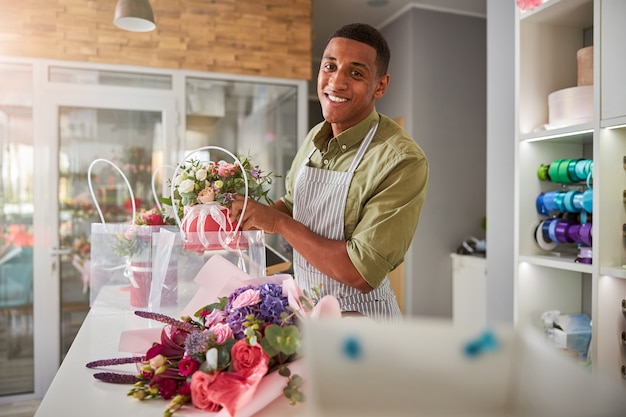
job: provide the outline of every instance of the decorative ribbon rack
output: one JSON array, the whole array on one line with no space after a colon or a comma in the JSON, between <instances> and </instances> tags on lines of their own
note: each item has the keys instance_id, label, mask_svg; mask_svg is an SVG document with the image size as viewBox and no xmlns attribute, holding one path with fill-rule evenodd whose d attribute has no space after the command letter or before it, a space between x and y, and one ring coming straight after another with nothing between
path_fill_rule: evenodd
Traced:
<instances>
[{"instance_id":1,"label":"decorative ribbon rack","mask_svg":"<svg viewBox=\"0 0 626 417\"><path fill-rule=\"evenodd\" d=\"M561 189L540 193L536 199L536 208L539 215L543 216L535 229L534 237L537 244L541 249L548 251L555 251L559 245L565 244L576 245L578 250L578 255L575 261L588 264L592 263L592 228L593 198L592 181L593 161L586 159L560 159L552 161L549 165L542 164L537 171L539 180L561 185Z\"/></svg>"}]
</instances>

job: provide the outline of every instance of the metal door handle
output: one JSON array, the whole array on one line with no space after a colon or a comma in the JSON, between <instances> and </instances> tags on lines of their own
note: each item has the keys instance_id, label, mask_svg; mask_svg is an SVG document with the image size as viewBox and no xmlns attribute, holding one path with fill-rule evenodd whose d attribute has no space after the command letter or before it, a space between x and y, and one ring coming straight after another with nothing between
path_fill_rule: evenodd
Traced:
<instances>
[{"instance_id":1,"label":"metal door handle","mask_svg":"<svg viewBox=\"0 0 626 417\"><path fill-rule=\"evenodd\" d=\"M50 255L53 256L57 256L68 255L72 253L72 249L68 248L52 248L50 251Z\"/></svg>"}]
</instances>

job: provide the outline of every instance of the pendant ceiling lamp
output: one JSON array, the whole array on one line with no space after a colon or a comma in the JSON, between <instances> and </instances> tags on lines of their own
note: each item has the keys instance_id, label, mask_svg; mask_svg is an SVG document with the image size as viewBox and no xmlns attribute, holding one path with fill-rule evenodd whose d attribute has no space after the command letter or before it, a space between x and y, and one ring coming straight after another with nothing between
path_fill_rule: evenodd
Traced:
<instances>
[{"instance_id":1,"label":"pendant ceiling lamp","mask_svg":"<svg viewBox=\"0 0 626 417\"><path fill-rule=\"evenodd\" d=\"M137 32L147 32L153 30L156 26L154 22L154 15L149 0L118 0L115 11L113 23L118 27L125 30Z\"/></svg>"}]
</instances>

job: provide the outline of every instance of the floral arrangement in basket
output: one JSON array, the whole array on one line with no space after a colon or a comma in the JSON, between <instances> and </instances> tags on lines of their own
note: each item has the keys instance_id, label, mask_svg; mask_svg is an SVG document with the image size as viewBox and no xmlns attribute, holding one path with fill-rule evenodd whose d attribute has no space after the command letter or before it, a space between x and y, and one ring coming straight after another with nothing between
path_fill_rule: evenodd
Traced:
<instances>
[{"instance_id":1,"label":"floral arrangement in basket","mask_svg":"<svg viewBox=\"0 0 626 417\"><path fill-rule=\"evenodd\" d=\"M245 249L247 243L239 240L240 220L235 224L231 223L228 213L228 208L238 193L256 201L272 202L269 196L269 186L279 175L271 172L267 173L261 170L258 165L253 164L250 157L235 155L225 149L215 146L205 146L190 153L183 162L178 164L169 183L171 192L169 197L158 199L171 208L171 214L180 228L186 250L201 251L215 249ZM190 156L197 152L209 149L215 149L231 156L235 162L230 163L223 160L203 162ZM244 200L243 212L247 206Z\"/></svg>"},{"instance_id":2,"label":"floral arrangement in basket","mask_svg":"<svg viewBox=\"0 0 626 417\"><path fill-rule=\"evenodd\" d=\"M205 162L192 158L181 164L170 185L173 189L174 203L171 197L163 198L162 203L178 208L178 214L181 219L184 215L184 208L194 205L216 203L227 208L233 200L235 194L246 195L246 184L247 186L247 196L257 201L263 200L268 203L272 202L268 195L269 191L268 186L272 184L274 178L280 178L280 175L271 172L266 173L260 169L258 165L253 164L250 157L236 156L242 166L236 163L230 163L223 160Z\"/></svg>"},{"instance_id":3,"label":"floral arrangement in basket","mask_svg":"<svg viewBox=\"0 0 626 417\"><path fill-rule=\"evenodd\" d=\"M136 311L137 315L165 323L158 342L154 342L145 355L126 358L94 361L87 364L88 368L137 362L139 371L136 375L108 372L95 373L94 378L107 382L133 384L127 395L140 400L159 398L170 400L164 412L164 417L169 417L186 404L190 403L198 409L214 412L224 408L232 416L251 402L264 379L271 378L272 390L278 379L284 379L282 393L292 405L305 400L301 388L303 381L301 376L291 372L290 366L296 365L301 352L302 337L299 326L306 318L322 315L340 317L338 302L333 296L325 296L314 305L319 292L315 290L313 296L303 293L290 275L281 282L243 286L197 311L193 317L182 317L180 321L159 313ZM262 389L270 389L266 384Z\"/></svg>"}]
</instances>

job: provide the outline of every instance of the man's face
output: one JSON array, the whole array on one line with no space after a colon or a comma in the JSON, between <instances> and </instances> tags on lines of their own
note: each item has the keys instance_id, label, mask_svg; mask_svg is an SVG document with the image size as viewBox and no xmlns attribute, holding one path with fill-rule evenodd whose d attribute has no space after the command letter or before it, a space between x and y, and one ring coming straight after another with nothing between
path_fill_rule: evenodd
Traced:
<instances>
[{"instance_id":1,"label":"man's face","mask_svg":"<svg viewBox=\"0 0 626 417\"><path fill-rule=\"evenodd\" d=\"M376 62L376 50L372 47L360 42L345 38L333 38L327 45L323 55L318 76L317 89L324 119L332 124L333 132L335 136L364 119L374 108L375 100L383 96L388 84L389 76L386 74L380 78L377 74Z\"/></svg>"}]
</instances>

